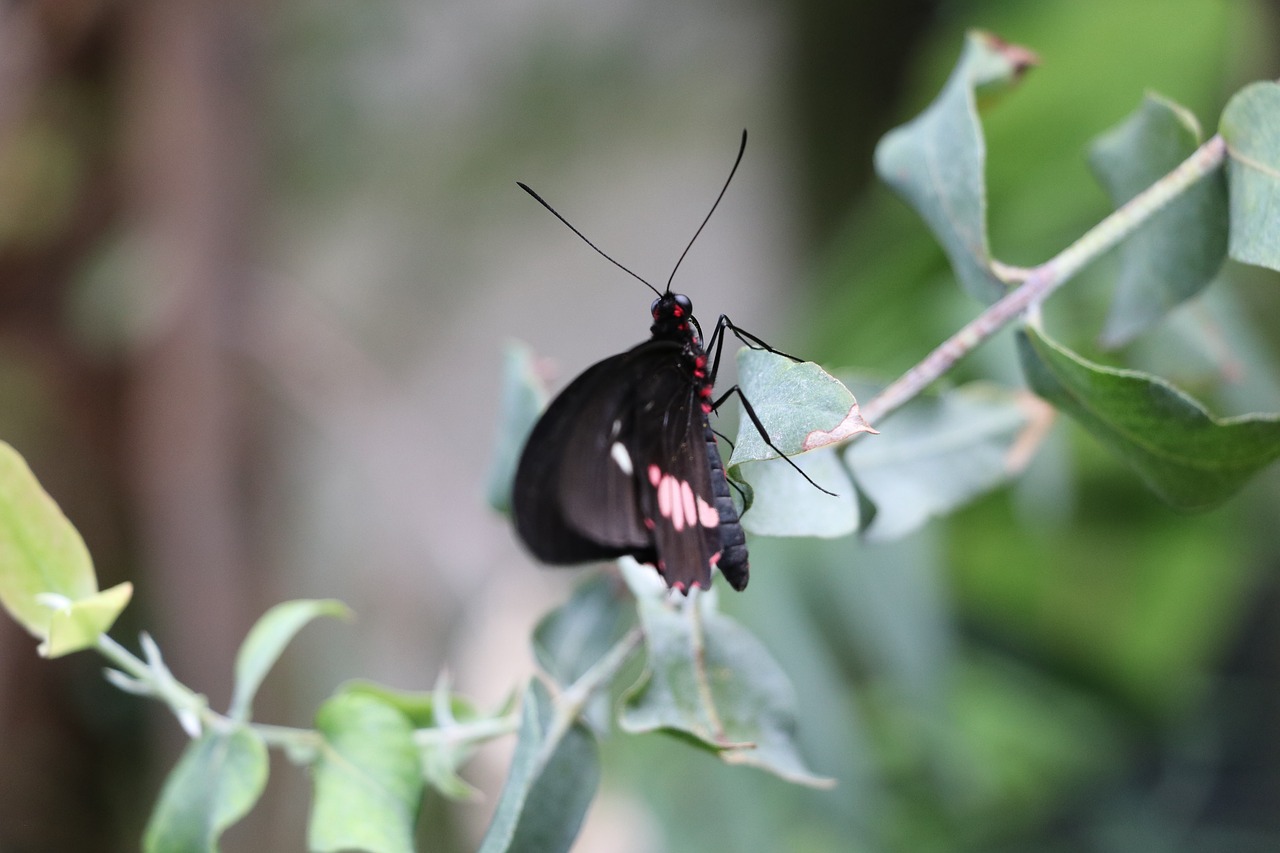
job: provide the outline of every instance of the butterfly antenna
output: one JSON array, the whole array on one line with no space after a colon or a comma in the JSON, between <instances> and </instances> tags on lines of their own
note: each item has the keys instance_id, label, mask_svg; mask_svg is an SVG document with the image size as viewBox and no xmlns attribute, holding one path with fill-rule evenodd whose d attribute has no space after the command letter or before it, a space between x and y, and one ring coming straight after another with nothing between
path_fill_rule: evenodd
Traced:
<instances>
[{"instance_id":1,"label":"butterfly antenna","mask_svg":"<svg viewBox=\"0 0 1280 853\"><path fill-rule=\"evenodd\" d=\"M711 217L724 195L740 163L744 153L747 139L747 130L743 129L740 147L731 171L714 203L676 263L667 282L666 291L668 294L676 272L690 249Z\"/></svg>"},{"instance_id":2,"label":"butterfly antenna","mask_svg":"<svg viewBox=\"0 0 1280 853\"><path fill-rule=\"evenodd\" d=\"M642 283L660 297L664 295L644 279L600 249L531 188L522 182L517 181L518 186L531 196L555 216L589 246L607 260Z\"/></svg>"}]
</instances>

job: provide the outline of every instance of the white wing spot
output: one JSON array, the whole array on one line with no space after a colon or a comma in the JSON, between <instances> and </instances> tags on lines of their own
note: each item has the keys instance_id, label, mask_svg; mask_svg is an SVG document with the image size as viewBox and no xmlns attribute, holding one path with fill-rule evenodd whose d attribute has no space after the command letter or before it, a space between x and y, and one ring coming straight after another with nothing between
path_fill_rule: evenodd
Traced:
<instances>
[{"instance_id":1,"label":"white wing spot","mask_svg":"<svg viewBox=\"0 0 1280 853\"><path fill-rule=\"evenodd\" d=\"M630 456L624 445L619 442L615 442L611 445L610 454L612 458L625 475L632 476L634 472L633 464Z\"/></svg>"}]
</instances>

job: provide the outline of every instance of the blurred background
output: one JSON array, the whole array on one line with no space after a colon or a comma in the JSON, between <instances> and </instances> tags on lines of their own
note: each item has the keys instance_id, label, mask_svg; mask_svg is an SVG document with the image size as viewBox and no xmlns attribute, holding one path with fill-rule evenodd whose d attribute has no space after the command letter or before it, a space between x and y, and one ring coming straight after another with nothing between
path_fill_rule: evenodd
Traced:
<instances>
[{"instance_id":1,"label":"blurred background","mask_svg":"<svg viewBox=\"0 0 1280 853\"><path fill-rule=\"evenodd\" d=\"M256 718L299 726L342 680L362 676L421 690L447 668L457 688L493 708L533 670L527 634L581 574L534 567L484 501L505 343L521 339L546 358L557 382L647 336L649 292L601 260L514 185L528 182L599 245L646 278L662 282L720 188L744 126L752 137L734 185L676 279L705 319L721 312L791 353L890 379L979 310L956 290L941 254L912 215L871 178L874 141L932 100L974 25L1038 51L1043 64L987 118L992 246L1007 263L1035 264L1056 252L1110 209L1084 166L1083 147L1154 90L1187 106L1209 127L1239 85L1280 73L1280 6L1260 0L899 0L891 2L607 0L19 0L0 11L0 437L18 447L88 541L104 586L132 579L138 595L114 634L125 643L150 630L177 676L225 708L235 647L258 614L287 597L341 597L358 619L308 628L266 686ZM766 642L797 682L803 742L814 771L840 778L833 792L803 790L656 736L607 740L604 783L577 849L622 851L1280 850L1280 474L1268 470L1225 508L1193 519L1174 515L1072 424L1061 422L1024 480L898 544L754 540L752 587L721 602ZM184 743L172 718L107 686L91 653L47 663L13 622L0 623L0 851L133 851L161 780ZM1173 378L1224 414L1280 410L1280 294L1276 274L1229 265L1209 295L1118 357ZM265 801L224 839L227 851L302 850L308 793L305 776L276 756ZM429 795L422 815L422 850L473 850L500 788L510 743L482 752L466 774L488 797L458 806ZM1092 354L1115 267L1106 258L1049 305L1056 332ZM956 375L1018 381L1008 340L994 340Z\"/></svg>"}]
</instances>

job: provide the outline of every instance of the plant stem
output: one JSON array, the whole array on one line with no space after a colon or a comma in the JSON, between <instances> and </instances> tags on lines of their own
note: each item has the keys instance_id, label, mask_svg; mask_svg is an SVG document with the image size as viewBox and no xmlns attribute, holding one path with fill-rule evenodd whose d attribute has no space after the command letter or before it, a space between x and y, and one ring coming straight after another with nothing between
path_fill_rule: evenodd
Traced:
<instances>
[{"instance_id":1,"label":"plant stem","mask_svg":"<svg viewBox=\"0 0 1280 853\"><path fill-rule=\"evenodd\" d=\"M555 703L555 712L545 735L537 763L538 768L544 767L554 753L560 741L574 724L595 692L610 682L642 642L644 632L638 627L632 629L571 685L563 690Z\"/></svg>"},{"instance_id":2,"label":"plant stem","mask_svg":"<svg viewBox=\"0 0 1280 853\"><path fill-rule=\"evenodd\" d=\"M225 731L241 725L250 729L266 744L291 750L299 749L314 750L320 742L320 734L312 729L260 723L243 723L209 708L204 697L176 680L161 663L158 667L139 658L107 635L101 634L95 648L117 668L146 688L145 693L165 703L182 722L185 716L197 719L202 729ZM414 732L414 740L420 747L445 743L456 744L485 741L510 734L519 727L519 714L508 714L500 717L419 729ZM592 669L579 682L585 681Z\"/></svg>"},{"instance_id":3,"label":"plant stem","mask_svg":"<svg viewBox=\"0 0 1280 853\"><path fill-rule=\"evenodd\" d=\"M909 370L860 408L864 419L874 425L917 395L952 368L958 361L1033 306L1041 302L1084 267L1128 236L1176 197L1220 167L1226 157L1226 145L1221 136L1215 135L1172 171L1121 206L1052 259L1030 270L1019 270L999 265L1004 277L1022 277L1022 283L976 317Z\"/></svg>"}]
</instances>

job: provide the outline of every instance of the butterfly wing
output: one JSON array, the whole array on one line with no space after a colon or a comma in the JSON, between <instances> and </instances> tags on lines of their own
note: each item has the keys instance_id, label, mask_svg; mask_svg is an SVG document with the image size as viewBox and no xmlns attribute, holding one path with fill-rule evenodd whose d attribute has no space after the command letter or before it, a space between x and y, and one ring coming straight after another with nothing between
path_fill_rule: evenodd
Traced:
<instances>
[{"instance_id":1,"label":"butterfly wing","mask_svg":"<svg viewBox=\"0 0 1280 853\"><path fill-rule=\"evenodd\" d=\"M535 557L552 564L565 564L630 555L655 565L671 587L684 590L694 585L710 587L711 568L721 556L721 518L713 476L724 476L708 459L715 449L707 440L707 420L681 346L673 342L652 340L588 368L555 399L531 433L517 470L512 503L517 531Z\"/></svg>"},{"instance_id":2,"label":"butterfly wing","mask_svg":"<svg viewBox=\"0 0 1280 853\"><path fill-rule=\"evenodd\" d=\"M652 341L626 352L602 361L584 371L549 406L531 432L517 468L512 497L513 515L517 532L535 557L550 564L570 564L631 554L640 559L653 560L653 534L643 525L633 474L618 463L621 454L612 452L612 446L635 429L634 386L650 363L679 356L679 347L664 344L657 353Z\"/></svg>"},{"instance_id":3,"label":"butterfly wing","mask_svg":"<svg viewBox=\"0 0 1280 853\"><path fill-rule=\"evenodd\" d=\"M701 407L696 385L678 360L648 372L635 390L645 428L637 430L632 439L631 453L636 462L640 507L646 527L652 528L659 571L671 587L687 591L693 585L710 588L711 568L720 557L720 517L716 507L706 440L706 416Z\"/></svg>"}]
</instances>

